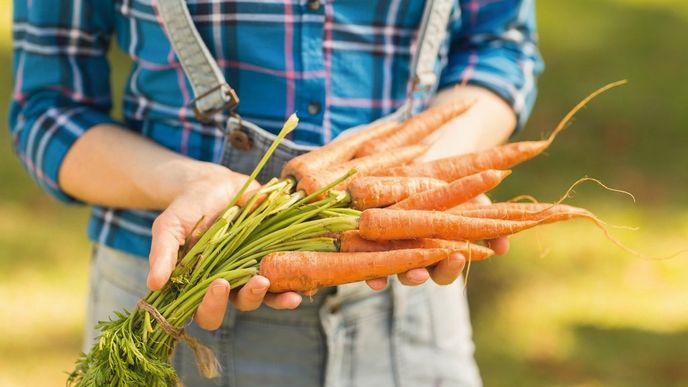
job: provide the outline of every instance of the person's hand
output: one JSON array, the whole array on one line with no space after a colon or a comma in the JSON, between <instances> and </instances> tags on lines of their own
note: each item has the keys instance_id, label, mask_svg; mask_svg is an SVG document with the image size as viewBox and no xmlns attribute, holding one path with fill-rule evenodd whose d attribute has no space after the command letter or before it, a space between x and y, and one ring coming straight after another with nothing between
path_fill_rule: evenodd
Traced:
<instances>
[{"instance_id":1,"label":"person's hand","mask_svg":"<svg viewBox=\"0 0 688 387\"><path fill-rule=\"evenodd\" d=\"M459 276L463 270L466 261L464 256L459 253L455 253L429 268L415 268L398 275L399 282L407 286L415 286L420 285L431 279L439 285L447 285L453 283ZM509 240L505 237L498 238L486 241L487 246L493 250L496 255L503 255L507 253L509 248ZM387 286L388 278L378 278L366 281L369 287L374 290L382 290ZM472 200L479 203L490 204L491 202L486 195L481 195Z\"/></svg>"},{"instance_id":2,"label":"person's hand","mask_svg":"<svg viewBox=\"0 0 688 387\"><path fill-rule=\"evenodd\" d=\"M209 164L174 198L166 209L155 219L152 229L152 242L149 259L150 269L147 280L148 287L153 291L161 289L168 280L176 265L178 252L192 232L207 229L225 208L229 201L240 189L248 178L244 175L239 174L221 166ZM256 309L263 303L277 309L293 309L301 303L301 296L293 292L277 294L267 293L270 283L268 279L262 276L254 276L242 288L235 292L231 292L229 284L225 279L217 279L211 284L198 309L194 318L197 324L203 329L212 330L219 328L230 300L238 310L247 311ZM203 221L196 231L192 229L203 216ZM256 182L248 189L254 189L260 187Z\"/></svg>"}]
</instances>

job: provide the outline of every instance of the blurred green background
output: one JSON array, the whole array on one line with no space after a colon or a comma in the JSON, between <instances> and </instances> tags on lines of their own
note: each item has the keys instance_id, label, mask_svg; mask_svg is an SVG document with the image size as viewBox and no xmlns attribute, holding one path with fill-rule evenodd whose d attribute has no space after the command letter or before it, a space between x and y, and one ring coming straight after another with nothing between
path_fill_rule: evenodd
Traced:
<instances>
[{"instance_id":1,"label":"blurred green background","mask_svg":"<svg viewBox=\"0 0 688 387\"><path fill-rule=\"evenodd\" d=\"M626 77L630 83L595 100L556 141L547 154L520 167L493 196L503 200L526 192L544 200L554 201L578 178L589 175L636 194L637 202L587 183L577 188L569 203L588 207L610 223L641 227L638 231L612 230L628 246L660 257L688 246L688 3L684 0L580 0L572 1L539 1L538 10L542 51L548 66L540 81L540 95L534 114L521 139L540 139L580 98L604 83ZM467 290L471 304L478 360L487 386L688 386L688 256L656 262L635 257L614 246L592 225L583 221L549 226L514 237L510 255L471 266ZM0 0L0 147L0 301L0 386L61 386L80 348L90 247L84 235L87 209L63 206L49 199L29 180L12 153L5 123L11 84L10 0ZM122 85L127 62L119 53L112 54L121 71L113 75L113 83Z\"/></svg>"}]
</instances>

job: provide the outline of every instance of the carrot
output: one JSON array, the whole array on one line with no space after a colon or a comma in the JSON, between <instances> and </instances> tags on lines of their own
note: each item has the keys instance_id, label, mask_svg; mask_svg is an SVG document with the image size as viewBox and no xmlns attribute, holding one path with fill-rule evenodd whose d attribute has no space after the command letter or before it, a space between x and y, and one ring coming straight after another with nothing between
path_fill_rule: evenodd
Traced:
<instances>
[{"instance_id":1,"label":"carrot","mask_svg":"<svg viewBox=\"0 0 688 387\"><path fill-rule=\"evenodd\" d=\"M293 176L299 181L308 171L315 171L333 166L333 165L351 160L362 145L377 138L388 135L398 128L399 123L391 121L385 121L374 124L365 129L349 135L345 134L328 144L302 155L296 157L292 159L283 167L281 177Z\"/></svg>"},{"instance_id":2,"label":"carrot","mask_svg":"<svg viewBox=\"0 0 688 387\"><path fill-rule=\"evenodd\" d=\"M363 176L353 178L348 185L348 190L352 198L353 207L361 210L369 208L378 208L387 206L398 202L414 194L447 185L448 184L440 180L430 178L402 177L379 177Z\"/></svg>"},{"instance_id":3,"label":"carrot","mask_svg":"<svg viewBox=\"0 0 688 387\"><path fill-rule=\"evenodd\" d=\"M288 252L277 252L266 255L260 263L260 274L268 278L271 283L269 290L273 292L296 291L305 292L315 290L320 288L367 280L405 272L413 268L426 267L449 257L453 251L449 249L404 249L399 250L380 252L360 252L350 253L298 251Z\"/></svg>"},{"instance_id":4,"label":"carrot","mask_svg":"<svg viewBox=\"0 0 688 387\"><path fill-rule=\"evenodd\" d=\"M508 170L504 171L498 170L488 170L459 179L447 185L412 195L390 207L391 209L440 210L444 210L455 206L470 200L476 196L490 190L495 187L505 178L512 173Z\"/></svg>"},{"instance_id":5,"label":"carrot","mask_svg":"<svg viewBox=\"0 0 688 387\"><path fill-rule=\"evenodd\" d=\"M427 238L419 239L380 241L371 241L363 238L358 230L345 231L340 235L338 240L340 252L366 252L383 251L405 249L419 249L446 248L462 254L468 260L484 260L494 255L494 252L489 248L468 242L462 241L453 241Z\"/></svg>"},{"instance_id":6,"label":"carrot","mask_svg":"<svg viewBox=\"0 0 688 387\"><path fill-rule=\"evenodd\" d=\"M432 177L447 181L451 181L489 169L507 169L537 156L549 147L559 133L563 130L574 115L591 100L600 94L614 87L626 83L626 81L619 81L607 85L595 91L576 105L564 118L546 140L516 142L477 152L445 158L423 163L389 169L382 169L372 172L371 175L378 176L405 176Z\"/></svg>"},{"instance_id":7,"label":"carrot","mask_svg":"<svg viewBox=\"0 0 688 387\"><path fill-rule=\"evenodd\" d=\"M382 154L368 156L346 162L328 169L308 171L299 181L298 185L298 189L304 190L308 195L312 193L353 169L357 170L357 176L367 175L371 170L382 168L388 168L409 163L421 155L427 150L427 146L423 145L415 145L401 148ZM343 189L347 188L348 181L346 181L334 188Z\"/></svg>"},{"instance_id":8,"label":"carrot","mask_svg":"<svg viewBox=\"0 0 688 387\"><path fill-rule=\"evenodd\" d=\"M361 147L355 157L361 157L379 153L404 146L416 144L420 143L424 138L431 134L452 119L464 113L473 105L474 101L458 101L430 108L410 118L405 122L395 131L383 139L375 141L370 141Z\"/></svg>"},{"instance_id":9,"label":"carrot","mask_svg":"<svg viewBox=\"0 0 688 387\"><path fill-rule=\"evenodd\" d=\"M544 223L549 223L577 218L586 218L598 221L597 217L589 211L585 209L563 204L537 203L495 203L488 205L474 206L454 208L447 211L449 213L468 217L497 219L508 220L530 220L541 221Z\"/></svg>"},{"instance_id":10,"label":"carrot","mask_svg":"<svg viewBox=\"0 0 688 387\"><path fill-rule=\"evenodd\" d=\"M377 209L367 209L360 214L359 226L360 233L363 238L371 240L391 240L425 238L432 238L463 241L475 241L495 238L508 235L531 228L539 224L539 221L518 221L472 218L435 211L409 210Z\"/></svg>"},{"instance_id":11,"label":"carrot","mask_svg":"<svg viewBox=\"0 0 688 387\"><path fill-rule=\"evenodd\" d=\"M261 188L257 188L255 189L246 191L246 192L237 199L237 201L236 205L242 208L243 208L247 205L249 201ZM256 207L262 203L267 197L267 194L262 194L258 199L255 205Z\"/></svg>"}]
</instances>

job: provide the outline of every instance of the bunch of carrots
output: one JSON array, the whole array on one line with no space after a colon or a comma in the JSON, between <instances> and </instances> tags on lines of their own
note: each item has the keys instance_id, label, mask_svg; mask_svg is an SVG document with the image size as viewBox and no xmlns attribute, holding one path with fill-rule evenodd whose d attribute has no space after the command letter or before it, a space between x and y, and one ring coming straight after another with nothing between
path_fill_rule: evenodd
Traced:
<instances>
[{"instance_id":1,"label":"bunch of carrots","mask_svg":"<svg viewBox=\"0 0 688 387\"><path fill-rule=\"evenodd\" d=\"M149 293L133 310L118 312L114 320L99 322L100 336L88 354L82 354L67 383L76 386L125 385L165 386L180 383L169 360L176 343L184 339L195 351L200 372L209 378L220 372L212 352L183 332L183 327L192 316L211 282L218 278L227 278L232 288L240 287L256 274L267 276L272 292L293 291L308 292L321 288L393 275L413 268L430 266L459 251L470 260L483 260L493 255L493 251L479 243L484 240L510 235L542 224L577 218L585 218L601 224L590 211L557 203L496 203L488 205L474 204L471 199L494 188L510 175L510 168L543 153L575 113L594 97L613 87L620 85L623 81L604 86L580 102L545 140L516 142L479 152L422 163L414 161L428 149L423 140L446 123L470 109L472 103L458 102L431 108L403 122L382 122L291 160L283 169L282 175L253 192L246 191L281 140L298 124L295 115L289 119L244 186L219 218L179 260L170 282L161 290Z\"/></svg>"}]
</instances>

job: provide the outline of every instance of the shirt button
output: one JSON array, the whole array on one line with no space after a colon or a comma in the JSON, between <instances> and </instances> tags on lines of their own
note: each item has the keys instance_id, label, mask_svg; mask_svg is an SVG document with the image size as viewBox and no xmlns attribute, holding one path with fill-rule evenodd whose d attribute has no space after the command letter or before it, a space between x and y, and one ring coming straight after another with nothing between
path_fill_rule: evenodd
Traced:
<instances>
[{"instance_id":1,"label":"shirt button","mask_svg":"<svg viewBox=\"0 0 688 387\"><path fill-rule=\"evenodd\" d=\"M237 129L233 130L229 133L229 140L231 145L236 149L246 151L250 150L252 147L252 141L246 132Z\"/></svg>"},{"instance_id":2,"label":"shirt button","mask_svg":"<svg viewBox=\"0 0 688 387\"><path fill-rule=\"evenodd\" d=\"M320 103L316 101L313 101L308 104L307 110L310 115L316 115L320 113L321 111L321 105Z\"/></svg>"},{"instance_id":3,"label":"shirt button","mask_svg":"<svg viewBox=\"0 0 688 387\"><path fill-rule=\"evenodd\" d=\"M319 10L321 6L320 0L308 0L307 5L310 10L315 12Z\"/></svg>"}]
</instances>

